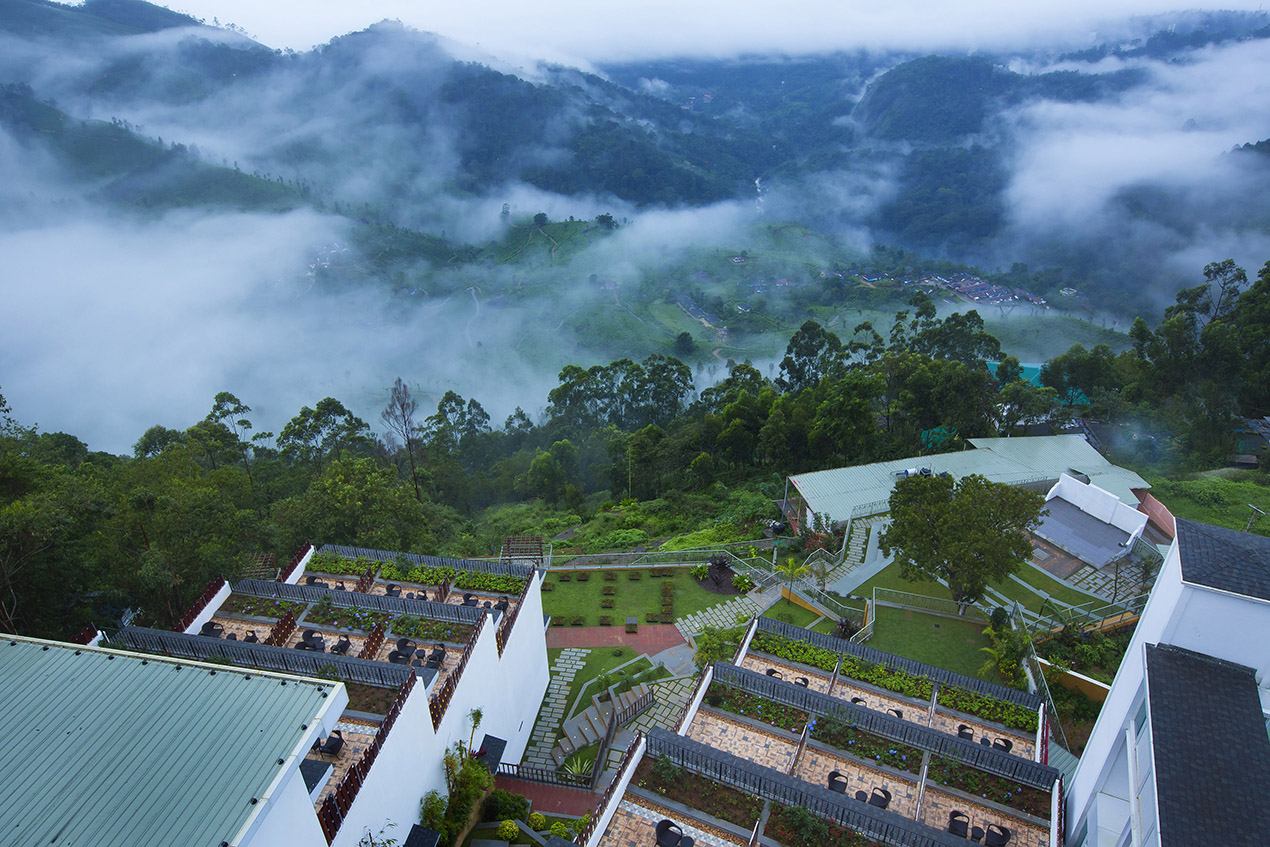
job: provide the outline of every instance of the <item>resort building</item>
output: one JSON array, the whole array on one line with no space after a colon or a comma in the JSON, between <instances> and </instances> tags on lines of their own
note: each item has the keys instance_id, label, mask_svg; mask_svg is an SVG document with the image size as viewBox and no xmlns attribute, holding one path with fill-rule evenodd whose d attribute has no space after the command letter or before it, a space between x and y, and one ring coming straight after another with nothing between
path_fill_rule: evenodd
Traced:
<instances>
[{"instance_id":1,"label":"resort building","mask_svg":"<svg viewBox=\"0 0 1270 847\"><path fill-rule=\"evenodd\" d=\"M1211 842L1227 845L1264 845L1270 837L1270 721L1270 539L1178 518L1173 542L1080 761L1067 794L1068 842L1073 847L1180 847Z\"/></svg>"},{"instance_id":2,"label":"resort building","mask_svg":"<svg viewBox=\"0 0 1270 847\"><path fill-rule=\"evenodd\" d=\"M277 844L351 847L389 822L407 827L419 818L420 799L431 789L447 794L443 758L457 743L468 744L494 773L502 761L519 762L549 680L541 597L542 540L509 538L498 561L475 561L333 546L303 548L276 580L249 579L211 584L175 632L129 626L93 642L153 655L136 662L205 668L220 679L248 680L254 684L267 676L282 688L322 692L312 714L282 713L295 738L271 728L281 741L257 747L279 772L262 775L245 768L220 769L212 756L191 766L214 768L188 780L173 778L165 788L174 798L167 806L192 808L252 772L257 780L241 790L252 793L251 805L286 803L278 824L226 817L214 839L48 840L21 843L242 845ZM229 743L256 729L250 711L239 728L233 704L198 703L196 693L141 688L120 699L119 712L170 712L189 723L189 732ZM113 691L144 683L141 675L118 675L114 652L93 650L107 656L98 688ZM111 774L93 779L72 795L93 795L129 762L133 746L111 740L119 757ZM36 694L29 709L63 689L55 688ZM38 761L44 747L38 734L29 753ZM6 691L12 688L5 665L0 664L0 681ZM480 710L480 727L473 727L472 710ZM66 720L78 720L82 713L68 709ZM204 723L204 711L220 722ZM69 762L61 772L78 772Z\"/></svg>"}]
</instances>

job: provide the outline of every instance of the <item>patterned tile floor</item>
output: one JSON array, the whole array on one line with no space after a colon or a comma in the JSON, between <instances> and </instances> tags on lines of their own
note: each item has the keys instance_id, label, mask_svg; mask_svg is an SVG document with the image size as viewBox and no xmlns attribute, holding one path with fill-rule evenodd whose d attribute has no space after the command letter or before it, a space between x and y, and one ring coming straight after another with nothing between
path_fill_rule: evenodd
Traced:
<instances>
[{"instance_id":1,"label":"patterned tile floor","mask_svg":"<svg viewBox=\"0 0 1270 847\"><path fill-rule=\"evenodd\" d=\"M985 737L991 742L999 738L1007 740L1012 744L1009 753L1031 761L1035 761L1035 737L1016 732L1008 732L966 718L944 714L937 709L931 721L931 728L956 736L962 724L968 727L973 731L976 742Z\"/></svg>"},{"instance_id":2,"label":"patterned tile floor","mask_svg":"<svg viewBox=\"0 0 1270 847\"><path fill-rule=\"evenodd\" d=\"M342 720L336 727L343 735L344 745L335 757L325 756L311 751L305 758L333 764L334 770L324 786L314 806L319 808L328 795L334 792L347 774L348 770L360 759L364 751L373 741L378 727L359 723L355 724Z\"/></svg>"},{"instance_id":3,"label":"patterned tile floor","mask_svg":"<svg viewBox=\"0 0 1270 847\"><path fill-rule=\"evenodd\" d=\"M703 829L670 810L655 806L641 798L640 802L648 805L640 805L628 799L621 802L599 843L600 847L652 847L656 842L655 827L661 819L670 819L679 825L685 835L693 838L695 843L709 847L734 847L747 844L744 839L736 838L717 831Z\"/></svg>"},{"instance_id":4,"label":"patterned tile floor","mask_svg":"<svg viewBox=\"0 0 1270 847\"><path fill-rule=\"evenodd\" d=\"M758 730L705 711L697 711L686 737L712 747L786 773L790 770L798 745L794 742Z\"/></svg>"},{"instance_id":5,"label":"patterned tile floor","mask_svg":"<svg viewBox=\"0 0 1270 847\"><path fill-rule=\"evenodd\" d=\"M827 676L821 676L801 668L797 668L763 657L747 653L742 662L741 667L757 672L766 674L768 669L774 669L781 674L782 679L792 684L796 678L802 677L808 679L808 689L822 693L828 693L830 689L831 678Z\"/></svg>"},{"instance_id":6,"label":"patterned tile floor","mask_svg":"<svg viewBox=\"0 0 1270 847\"><path fill-rule=\"evenodd\" d=\"M968 813L971 826L985 827L991 823L1010 829L1010 847L1046 847L1050 841L1048 829L1031 824L1013 816L1008 816L980 805L971 803L945 792L928 782L924 794L921 820L929 826L947 831L950 812L956 810Z\"/></svg>"},{"instance_id":7,"label":"patterned tile floor","mask_svg":"<svg viewBox=\"0 0 1270 847\"><path fill-rule=\"evenodd\" d=\"M848 777L846 796L853 797L859 790L871 795L873 787L889 790L893 794L887 809L910 818L915 816L919 791L916 776L911 780L905 780L880 770L867 767L846 759L828 755L809 746L803 752L794 775L807 782L824 787L828 785L828 774L835 770Z\"/></svg>"},{"instance_id":8,"label":"patterned tile floor","mask_svg":"<svg viewBox=\"0 0 1270 847\"><path fill-rule=\"evenodd\" d=\"M839 679L834 685L831 695L840 699L850 701L852 697L860 697L865 701L863 705L871 709L896 715L890 709L898 709L901 718L924 725L928 723L929 705L920 707L905 700L881 694L873 690L855 684L849 679Z\"/></svg>"}]
</instances>

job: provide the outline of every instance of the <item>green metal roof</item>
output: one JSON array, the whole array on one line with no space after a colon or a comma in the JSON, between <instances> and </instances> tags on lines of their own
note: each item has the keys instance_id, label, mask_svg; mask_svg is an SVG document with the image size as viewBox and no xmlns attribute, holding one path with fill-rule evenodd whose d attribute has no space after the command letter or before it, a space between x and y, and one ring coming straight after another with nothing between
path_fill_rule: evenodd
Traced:
<instances>
[{"instance_id":1,"label":"green metal roof","mask_svg":"<svg viewBox=\"0 0 1270 847\"><path fill-rule=\"evenodd\" d=\"M884 512L899 472L916 468L930 468L933 473L947 472L958 478L970 474L980 474L993 481L1014 484L1054 480L1063 472L1079 472L1089 476L1092 483L1109 491L1127 503L1137 504L1130 488L1149 488L1149 484L1135 473L1111 464L1078 434L1011 438L968 438L973 449L801 474L789 478L811 512L828 515L834 521Z\"/></svg>"},{"instance_id":2,"label":"green metal roof","mask_svg":"<svg viewBox=\"0 0 1270 847\"><path fill-rule=\"evenodd\" d=\"M332 683L5 635L0 642L0 713L6 718L0 784L5 810L0 819L0 843L70 847L215 847L234 840L258 806L250 801L263 797L282 771L303 755L314 724L331 702Z\"/></svg>"}]
</instances>

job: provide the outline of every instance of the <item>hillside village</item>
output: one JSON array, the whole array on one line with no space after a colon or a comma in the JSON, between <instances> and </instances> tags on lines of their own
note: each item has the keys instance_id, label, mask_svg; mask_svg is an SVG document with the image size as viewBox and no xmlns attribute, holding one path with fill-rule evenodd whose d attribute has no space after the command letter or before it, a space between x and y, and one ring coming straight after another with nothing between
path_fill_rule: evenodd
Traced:
<instances>
[{"instance_id":1,"label":"hillside village","mask_svg":"<svg viewBox=\"0 0 1270 847\"><path fill-rule=\"evenodd\" d=\"M812 519L835 532L841 546L812 552L820 567L776 567L779 536L765 551L725 547L557 558L540 537L507 537L496 560L461 559L307 543L284 568L261 562L254 576L210 583L173 632L136 626L83 633L77 645L11 635L0 657L6 711L16 723L54 731L19 734L2 781L11 800L10 843L304 845L534 844L549 847L812 845L1017 845L1192 844L1219 830L1224 844L1255 845L1270 826L1261 798L1270 786L1270 659L1262 646L1270 628L1270 540L1174 517L1138 474L1108 462L1079 435L975 439L966 451L791 476L780 510L793 532ZM893 579L895 565L879 545L891 493L901 479L970 476L1036 492L1047 506L1022 571L969 605ZM953 662L958 633L988 631L999 649L1010 632L1019 636L1018 679ZM1123 636L1123 656L1103 679L1063 667L1047 643ZM905 627L921 634L924 659L885 649ZM1097 718L1076 737L1069 703L1076 694L1093 704ZM600 598L599 626L582 626L588 597ZM662 612L631 616L629 605L659 599ZM579 614L561 614L567 595Z\"/></svg>"}]
</instances>

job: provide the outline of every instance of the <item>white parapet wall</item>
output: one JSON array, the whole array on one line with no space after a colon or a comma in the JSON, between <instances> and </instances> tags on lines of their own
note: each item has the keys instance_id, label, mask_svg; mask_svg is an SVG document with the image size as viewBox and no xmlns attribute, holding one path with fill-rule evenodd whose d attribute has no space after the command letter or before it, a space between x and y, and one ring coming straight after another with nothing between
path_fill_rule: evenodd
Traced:
<instances>
[{"instance_id":1,"label":"white parapet wall","mask_svg":"<svg viewBox=\"0 0 1270 847\"><path fill-rule=\"evenodd\" d=\"M1120 500L1117 496L1095 485L1085 483L1064 473L1046 495L1047 502L1057 497L1070 503L1089 515L1130 534L1130 544L1140 536L1148 521L1144 513Z\"/></svg>"},{"instance_id":2,"label":"white parapet wall","mask_svg":"<svg viewBox=\"0 0 1270 847\"><path fill-rule=\"evenodd\" d=\"M220 607L227 599L231 593L231 588L227 580L183 632L190 634L198 634L204 624L210 621Z\"/></svg>"},{"instance_id":3,"label":"white parapet wall","mask_svg":"<svg viewBox=\"0 0 1270 847\"><path fill-rule=\"evenodd\" d=\"M647 744L647 738L641 734L636 748L627 763L627 767L623 772L618 774L609 796L609 801L599 812L599 819L594 827L585 847L596 847L602 839L633 777L634 773L646 750Z\"/></svg>"},{"instance_id":4,"label":"white parapet wall","mask_svg":"<svg viewBox=\"0 0 1270 847\"><path fill-rule=\"evenodd\" d=\"M305 573L308 565L316 551L316 547L310 544L308 550L297 565L287 577L284 581L287 584L298 584Z\"/></svg>"}]
</instances>

